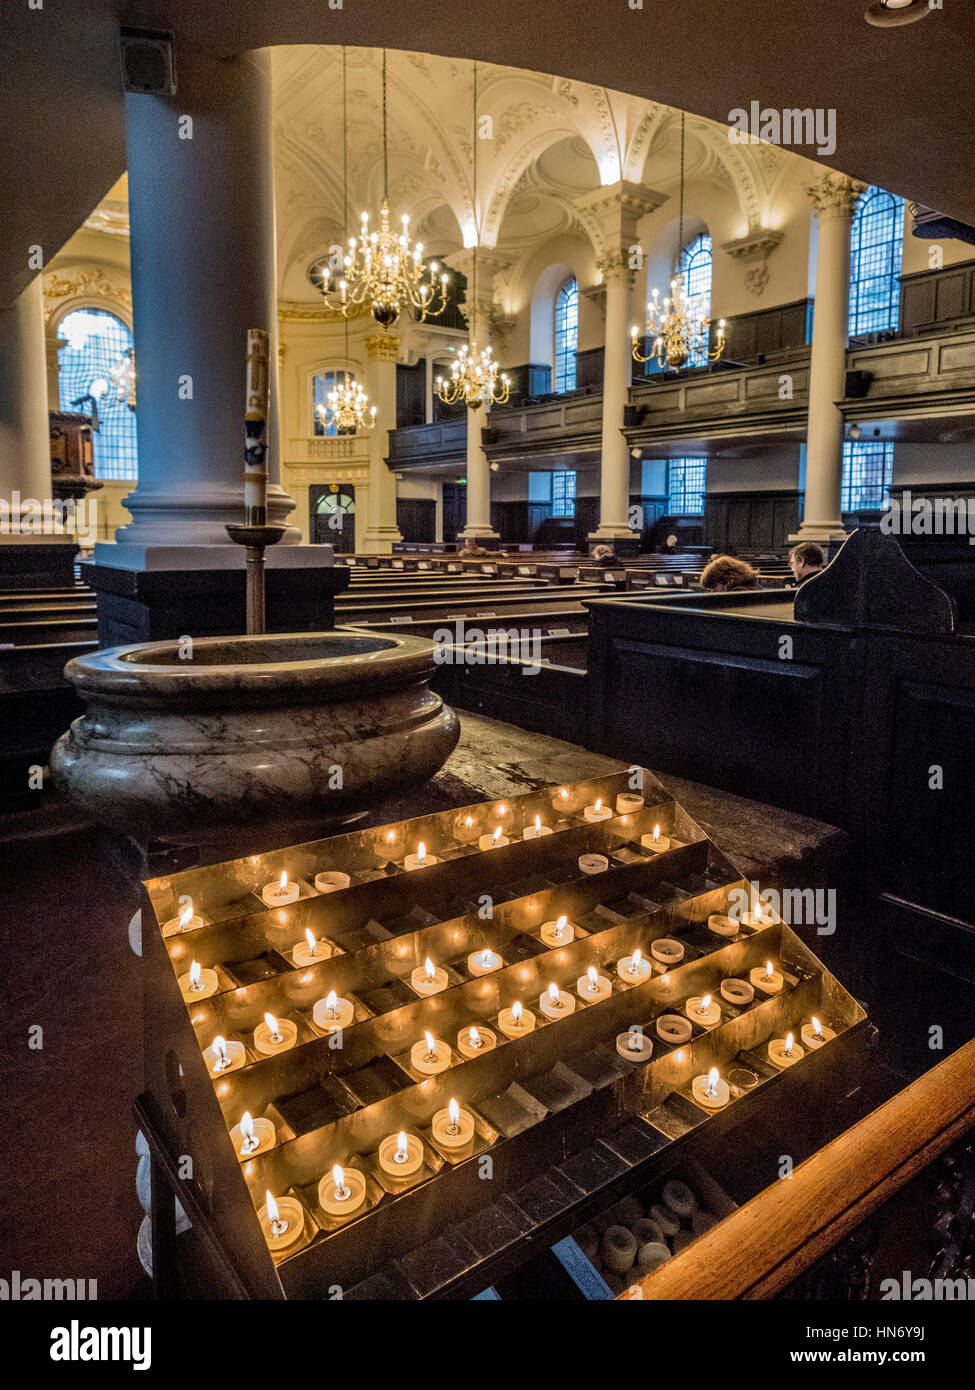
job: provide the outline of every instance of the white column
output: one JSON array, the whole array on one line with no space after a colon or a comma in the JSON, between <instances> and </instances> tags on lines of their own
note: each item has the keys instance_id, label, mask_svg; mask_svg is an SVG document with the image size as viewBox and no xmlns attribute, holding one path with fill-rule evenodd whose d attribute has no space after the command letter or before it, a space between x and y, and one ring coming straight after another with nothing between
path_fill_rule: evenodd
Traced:
<instances>
[{"instance_id":1,"label":"white column","mask_svg":"<svg viewBox=\"0 0 975 1390\"><path fill-rule=\"evenodd\" d=\"M368 337L365 344L369 363L368 380L369 404L377 407L375 426L369 438L369 485L364 546L367 553L389 553L394 542L402 541L396 518L396 479L386 462L389 452L389 431L396 427L396 368L399 340L395 334L378 332Z\"/></svg>"},{"instance_id":2,"label":"white column","mask_svg":"<svg viewBox=\"0 0 975 1390\"><path fill-rule=\"evenodd\" d=\"M842 174L826 173L808 189L818 221L818 242L809 392L804 514L798 533L789 539L823 541L845 535L841 514L843 422L837 403L844 397L848 330L851 224L856 204L866 186Z\"/></svg>"},{"instance_id":3,"label":"white column","mask_svg":"<svg viewBox=\"0 0 975 1390\"><path fill-rule=\"evenodd\" d=\"M48 390L41 279L38 275L8 308L0 313L0 494L10 507L15 494L41 503L52 495L48 410ZM59 538L13 534L16 520L11 514L11 530L0 533L0 542L42 540L50 544Z\"/></svg>"},{"instance_id":4,"label":"white column","mask_svg":"<svg viewBox=\"0 0 975 1390\"><path fill-rule=\"evenodd\" d=\"M283 523L295 505L280 489L277 441L277 337L272 186L269 56L259 51L219 60L181 47L178 57L179 91L173 99L130 94L125 98L131 233L131 266L137 389L139 483L124 503L134 519L116 534L120 542L134 547L229 545L224 523L243 519L243 425L247 329L264 327L272 334L269 520ZM125 563L121 551L109 563Z\"/></svg>"}]
</instances>

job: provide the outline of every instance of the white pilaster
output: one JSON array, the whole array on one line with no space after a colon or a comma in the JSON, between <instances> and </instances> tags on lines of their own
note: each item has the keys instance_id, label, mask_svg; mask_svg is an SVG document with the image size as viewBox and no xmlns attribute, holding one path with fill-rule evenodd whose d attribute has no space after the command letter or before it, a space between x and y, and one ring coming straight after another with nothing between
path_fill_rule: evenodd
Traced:
<instances>
[{"instance_id":1,"label":"white pilaster","mask_svg":"<svg viewBox=\"0 0 975 1390\"><path fill-rule=\"evenodd\" d=\"M402 541L396 518L396 478L385 462L389 452L389 431L396 427L396 365L400 340L395 334L378 332L365 339L369 365L368 384L369 403L377 408L375 425L369 438L369 485L364 546L367 553L389 553L394 542Z\"/></svg>"}]
</instances>

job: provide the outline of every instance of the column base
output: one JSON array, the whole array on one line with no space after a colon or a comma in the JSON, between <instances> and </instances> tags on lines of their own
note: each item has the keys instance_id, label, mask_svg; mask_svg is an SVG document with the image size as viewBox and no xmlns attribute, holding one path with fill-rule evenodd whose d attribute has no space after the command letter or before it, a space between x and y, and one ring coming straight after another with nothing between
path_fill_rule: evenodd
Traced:
<instances>
[{"instance_id":1,"label":"column base","mask_svg":"<svg viewBox=\"0 0 975 1390\"><path fill-rule=\"evenodd\" d=\"M608 544L619 554L625 553L631 555L640 553L641 536L626 525L605 524L598 527L596 531L587 534L587 542L590 552L596 544Z\"/></svg>"},{"instance_id":2,"label":"column base","mask_svg":"<svg viewBox=\"0 0 975 1390\"><path fill-rule=\"evenodd\" d=\"M821 521L803 521L800 525L799 530L787 537L788 542L793 545L805 541L815 542L820 544L846 540L848 533L841 519Z\"/></svg>"},{"instance_id":3,"label":"column base","mask_svg":"<svg viewBox=\"0 0 975 1390\"><path fill-rule=\"evenodd\" d=\"M394 544L402 543L403 539L402 535L397 526L380 526L376 527L368 527L363 538L363 552L369 554L390 554Z\"/></svg>"}]
</instances>

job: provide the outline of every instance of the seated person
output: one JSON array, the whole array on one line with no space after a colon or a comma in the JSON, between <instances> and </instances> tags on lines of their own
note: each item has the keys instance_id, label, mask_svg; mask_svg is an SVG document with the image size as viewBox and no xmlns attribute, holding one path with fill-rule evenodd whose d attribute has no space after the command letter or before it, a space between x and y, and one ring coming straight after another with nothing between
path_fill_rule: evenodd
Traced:
<instances>
[{"instance_id":1,"label":"seated person","mask_svg":"<svg viewBox=\"0 0 975 1390\"><path fill-rule=\"evenodd\" d=\"M671 533L665 539L660 549L661 553L666 554L675 554L679 548L679 541L676 534Z\"/></svg>"},{"instance_id":2,"label":"seated person","mask_svg":"<svg viewBox=\"0 0 975 1390\"><path fill-rule=\"evenodd\" d=\"M489 551L477 544L475 538L467 538L460 553L462 557L474 557L488 555Z\"/></svg>"},{"instance_id":3,"label":"seated person","mask_svg":"<svg viewBox=\"0 0 975 1390\"><path fill-rule=\"evenodd\" d=\"M727 592L739 590L752 590L758 587L758 572L745 562L737 558L725 555L713 558L702 572L700 583L702 591Z\"/></svg>"},{"instance_id":4,"label":"seated person","mask_svg":"<svg viewBox=\"0 0 975 1390\"><path fill-rule=\"evenodd\" d=\"M603 544L599 544L594 547L591 553L591 558L594 563L605 568L622 568L622 563L610 546Z\"/></svg>"},{"instance_id":5,"label":"seated person","mask_svg":"<svg viewBox=\"0 0 975 1390\"><path fill-rule=\"evenodd\" d=\"M801 542L790 551L789 562L796 588L800 586L809 578L823 571L825 561L824 552L818 544L811 542Z\"/></svg>"}]
</instances>

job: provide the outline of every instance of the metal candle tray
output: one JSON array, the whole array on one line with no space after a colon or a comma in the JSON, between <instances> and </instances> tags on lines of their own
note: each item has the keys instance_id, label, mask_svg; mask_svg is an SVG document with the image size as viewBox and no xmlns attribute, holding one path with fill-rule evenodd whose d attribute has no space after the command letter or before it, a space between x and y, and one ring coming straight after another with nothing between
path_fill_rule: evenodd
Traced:
<instances>
[{"instance_id":1,"label":"metal candle tray","mask_svg":"<svg viewBox=\"0 0 975 1390\"><path fill-rule=\"evenodd\" d=\"M701 1124L734 1127L760 1094L821 1075L827 1057L864 1018L863 1011L792 931L766 910L766 922L726 940L707 926L748 884L651 774L642 772L643 810L619 815L615 798L632 790L632 771L345 834L146 882L144 912L146 1104L181 1191L247 1292L256 1297L337 1297L393 1267L418 1270L406 1297L485 1287L506 1246L523 1242L546 1216L520 1210L514 1198L556 1165L586 1167L585 1154L612 1134L642 1132L645 1152L660 1154ZM366 1177L366 1205L346 1221L328 1216L318 1203L317 1184L337 1163ZM767 1041L799 1030L814 1014L837 1035L781 1074L765 1061ZM681 1013L688 998L706 993L721 1005L717 1027L696 1026L684 1046L667 1046L654 1031L660 1013ZM287 1251L271 1253L257 1216L267 1193L299 1202L303 1233ZM618 976L616 962L666 936L684 944L682 962L633 985ZM751 1068L758 1087L734 1090L722 1111L704 1110L692 1096L692 1080L716 1066L724 1078L735 1065ZM433 1141L430 1122L452 1097L476 1117L475 1141L459 1158ZM784 978L783 991L735 1008L719 994L722 979L744 977L771 958ZM424 1163L409 1179L389 1179L376 1162L380 1142L402 1130L422 1139ZM494 1229L492 1238L462 1240L449 1268L431 1273L410 1257L466 1223ZM245 1112L274 1124L274 1146L240 1161L229 1133ZM274 1057L256 1052L252 1037L267 1012L296 1026L297 1043ZM439 1075L424 1078L411 1065L411 1047L428 1033L450 1045L451 1065ZM337 1035L315 1024L312 1007L331 990L354 1003L354 1021ZM562 1230L578 1225L599 1185L598 1175L566 1189ZM194 960L217 975L217 992L188 1005L178 984ZM536 1014L535 1030L509 1041L497 1026L499 1010L517 1001ZM204 1054L217 1036L244 1045L243 1065L215 1076ZM470 1025L492 1029L498 1046L468 1060L457 1052L458 1031ZM653 1041L651 1060L637 1064L619 1054L616 1038L638 1024ZM539 997L553 983L577 998L572 1014L550 1023L539 1010ZM447 988L425 998L411 989L411 974L428 959L447 972ZM302 968L291 957L307 931L331 944L331 958ZM575 987L590 965L614 984L609 997L586 1005ZM268 909L260 892L284 872L301 893L289 906ZM572 943L549 949L539 938L540 927L564 914L577 930ZM501 955L503 968L472 979L467 956L486 947ZM329 870L349 875L349 887L317 893L314 879ZM421 841L438 862L406 872L402 863ZM510 843L480 851L477 838L500 825ZM202 925L174 929L188 897ZM640 842L658 826L671 847L659 853ZM583 812L599 800L614 814L590 823ZM604 855L606 868L584 873L580 857ZM523 840L537 819L553 833ZM614 1169L606 1182L606 1203L613 1198Z\"/></svg>"}]
</instances>

